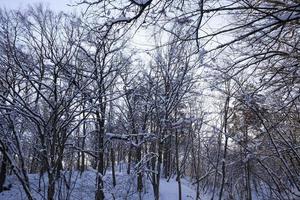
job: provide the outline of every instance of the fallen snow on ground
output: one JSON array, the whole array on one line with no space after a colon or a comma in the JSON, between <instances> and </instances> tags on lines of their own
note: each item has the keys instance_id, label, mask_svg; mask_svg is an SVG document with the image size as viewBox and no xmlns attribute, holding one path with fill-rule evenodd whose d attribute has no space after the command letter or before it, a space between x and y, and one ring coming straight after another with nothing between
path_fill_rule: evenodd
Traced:
<instances>
[{"instance_id":1,"label":"fallen snow on ground","mask_svg":"<svg viewBox=\"0 0 300 200\"><path fill-rule=\"evenodd\" d=\"M172 179L168 182L164 179L162 179L160 183L160 199L163 200L177 200L179 195L178 194L178 182L173 179ZM182 183L182 198L185 200L195 200L196 198L196 193L193 189Z\"/></svg>"},{"instance_id":2,"label":"fallen snow on ground","mask_svg":"<svg viewBox=\"0 0 300 200\"><path fill-rule=\"evenodd\" d=\"M60 190L56 188L56 199L65 199L69 196L71 200L94 200L96 172L89 169L81 174L78 172L72 172L72 175L68 172L62 172L66 180L70 179L71 184L67 186L62 178L57 184L62 186ZM107 172L104 179L105 189L105 196L107 200L134 200L138 199L138 195L136 192L136 179L124 173L116 173L116 177L117 183L116 187L112 187L112 179L111 172ZM23 200L27 198L20 184L15 176L9 176L5 185L12 184L12 188L8 191L0 193L0 200ZM160 186L160 196L161 200L174 200L178 199L178 184L175 179L171 179L168 181L165 179L161 179ZM45 189L47 184L47 177L45 176L40 180L41 190L39 190L39 174L30 174L29 177L33 195L38 200L42 200L46 195ZM191 200L195 199L196 191L191 188L186 180L182 180L182 200ZM144 191L142 195L143 200L154 200L152 187L149 181L144 181Z\"/></svg>"}]
</instances>

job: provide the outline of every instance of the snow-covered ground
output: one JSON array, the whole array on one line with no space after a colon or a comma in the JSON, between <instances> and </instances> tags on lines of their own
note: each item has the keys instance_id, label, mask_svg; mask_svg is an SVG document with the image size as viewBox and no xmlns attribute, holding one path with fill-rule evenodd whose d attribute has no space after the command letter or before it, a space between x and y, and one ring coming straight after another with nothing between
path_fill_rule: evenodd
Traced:
<instances>
[{"instance_id":1,"label":"snow-covered ground","mask_svg":"<svg viewBox=\"0 0 300 200\"><path fill-rule=\"evenodd\" d=\"M164 179L162 179L160 185L160 199L163 200L177 200L178 198L178 183L173 179L172 179L168 182ZM195 190L194 190L188 186L183 183L182 184L182 198L185 200L195 200L196 194Z\"/></svg>"},{"instance_id":2,"label":"snow-covered ground","mask_svg":"<svg viewBox=\"0 0 300 200\"><path fill-rule=\"evenodd\" d=\"M64 172L65 178L66 180L71 179L71 184L67 186L63 179L56 184L62 186L60 192L57 188L56 196L56 199L65 199L69 195L71 200L85 200L94 199L95 189L95 179L96 175L95 171L89 170L81 174L78 172L72 172L71 177L69 172ZM117 183L116 187L112 187L112 177L110 172L107 172L104 179L105 183L105 195L106 199L127 200L135 200L139 198L136 192L136 180L125 173L116 173L116 177ZM22 200L26 199L25 193L24 193L20 184L15 176L9 176L5 185L12 184L12 188L8 191L0 193L0 200ZM160 186L160 200L174 200L178 199L178 185L174 178L168 181L165 179L161 179ZM44 199L43 196L46 196L44 189L47 183L46 177L43 177L40 182L41 190L39 190L39 174L30 174L29 177L34 197L37 199ZM183 200L191 200L195 199L196 192L190 185L187 180L182 180L182 194ZM153 200L154 198L150 181L144 182L145 187L143 194L142 199L147 200Z\"/></svg>"}]
</instances>

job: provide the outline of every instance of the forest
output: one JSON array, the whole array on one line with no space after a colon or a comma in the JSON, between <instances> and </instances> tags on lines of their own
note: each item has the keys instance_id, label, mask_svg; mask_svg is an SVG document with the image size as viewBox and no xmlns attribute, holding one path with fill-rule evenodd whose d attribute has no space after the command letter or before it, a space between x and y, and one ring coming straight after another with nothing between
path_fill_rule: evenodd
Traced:
<instances>
[{"instance_id":1,"label":"forest","mask_svg":"<svg viewBox=\"0 0 300 200\"><path fill-rule=\"evenodd\" d=\"M56 11L41 3L32 4L20 9L6 8L0 4L0 199L7 200L255 200L300 200L300 0L75 0L71 1L65 0L70 9L63 11Z\"/></svg>"}]
</instances>

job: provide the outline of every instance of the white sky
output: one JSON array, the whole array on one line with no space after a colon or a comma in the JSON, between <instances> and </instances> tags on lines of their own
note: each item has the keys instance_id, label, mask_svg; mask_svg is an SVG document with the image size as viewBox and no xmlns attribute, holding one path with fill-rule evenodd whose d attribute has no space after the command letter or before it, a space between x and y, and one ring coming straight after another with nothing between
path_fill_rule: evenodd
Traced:
<instances>
[{"instance_id":1,"label":"white sky","mask_svg":"<svg viewBox=\"0 0 300 200\"><path fill-rule=\"evenodd\" d=\"M75 2L75 0L0 0L0 7L2 8L15 9L26 8L28 5L29 4L43 3L44 4L50 8L56 11L68 10L72 10L74 8L70 8L67 4L69 4L73 2Z\"/></svg>"},{"instance_id":2,"label":"white sky","mask_svg":"<svg viewBox=\"0 0 300 200\"><path fill-rule=\"evenodd\" d=\"M58 12L61 11L78 11L80 10L80 6L75 7L71 7L66 4L69 4L74 5L75 2L79 2L81 0L0 0L0 8L15 9L22 9L26 8L29 4L32 5L39 3L43 3L45 6L49 6L49 8ZM150 59L149 55L144 53L142 53L146 50L152 49L155 46L153 38L150 37L152 31L148 30L144 30L140 29L134 37L132 41L131 39L129 42L132 48L136 50L140 50L138 54L142 55L141 58L147 63ZM215 102L211 101L205 101L207 102L211 102L206 105L207 106L214 108L215 106ZM217 20L213 22L220 22L218 23L226 22L226 20L219 17L218 20ZM209 25L213 25L216 26L216 23L212 23ZM224 40L225 38L223 35L222 39ZM212 105L209 104L211 103Z\"/></svg>"},{"instance_id":3,"label":"white sky","mask_svg":"<svg viewBox=\"0 0 300 200\"><path fill-rule=\"evenodd\" d=\"M22 9L26 8L29 4L32 5L39 3L43 3L44 5L57 12L62 11L72 12L73 11L78 13L78 11L82 10L83 6L68 6L71 5L75 5L75 3L80 1L82 0L0 0L0 8L15 9ZM150 49L154 48L154 41L150 37L149 30L145 31L146 30L139 30L132 41L130 41L131 44L133 48L137 48L143 50ZM214 22L215 23L208 23L210 24L206 26L208 27L221 27L223 23L226 24L226 20L225 19L221 17L217 17L217 20L210 20ZM226 41L226 37L222 35L222 40ZM206 30L206 32L210 32L210 30ZM219 44L218 42L215 44ZM216 36L215 39L217 38Z\"/></svg>"},{"instance_id":4,"label":"white sky","mask_svg":"<svg viewBox=\"0 0 300 200\"><path fill-rule=\"evenodd\" d=\"M71 5L75 5L75 3L81 1L79 0L0 0L0 8L15 9L23 9L27 7L28 5L32 5L40 3L42 3L46 6L55 11L71 11L69 12L75 11L75 12L80 10L81 8L82 10L82 6L68 6ZM144 49L153 48L152 43L149 43L149 34L144 34L147 33L143 31L139 31L137 35L133 41L130 41L132 46L138 48ZM145 46L148 45L150 46Z\"/></svg>"}]
</instances>

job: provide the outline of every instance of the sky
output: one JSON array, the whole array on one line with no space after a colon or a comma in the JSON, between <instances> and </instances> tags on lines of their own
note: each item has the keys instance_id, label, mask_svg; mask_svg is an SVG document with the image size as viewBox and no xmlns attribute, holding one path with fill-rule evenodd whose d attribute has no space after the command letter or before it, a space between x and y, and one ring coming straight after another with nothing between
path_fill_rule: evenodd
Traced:
<instances>
[{"instance_id":1,"label":"sky","mask_svg":"<svg viewBox=\"0 0 300 200\"><path fill-rule=\"evenodd\" d=\"M68 6L73 4L74 6L75 2L79 2L81 0L0 0L0 8L15 9L23 9L27 7L28 5L32 5L40 3L42 3L49 7L51 10L60 11L78 11L82 6L75 7L73 6ZM132 45L138 47L145 49L146 44L149 39L146 34L143 31L138 33L138 38L133 41L132 40ZM151 47L148 48L153 48L152 44Z\"/></svg>"},{"instance_id":2,"label":"sky","mask_svg":"<svg viewBox=\"0 0 300 200\"><path fill-rule=\"evenodd\" d=\"M46 6L49 6L50 9L58 12L60 11L71 12L75 11L78 14L80 10L82 11L83 6L69 6L71 5L75 5L75 3L80 1L82 0L0 0L0 8L15 9L22 9L26 8L29 4L32 5L40 3L42 3ZM146 30L139 30L132 40L130 42L133 47L138 49L145 50L154 48L154 40L150 38L149 30L145 31ZM214 23L208 23L207 27L217 26L218 28L223 25L221 24L226 24L223 18L221 17L220 17L216 20L210 20ZM223 35L222 40L226 39ZM207 33L211 30L206 30ZM219 42L215 43L219 45ZM215 39L217 38L216 36Z\"/></svg>"},{"instance_id":3,"label":"sky","mask_svg":"<svg viewBox=\"0 0 300 200\"><path fill-rule=\"evenodd\" d=\"M2 8L4 7L10 9L18 9L25 8L29 5L27 4L33 4L42 3L49 7L50 8L56 11L69 10L73 9L70 6L66 5L76 1L72 0L0 0L0 7Z\"/></svg>"},{"instance_id":4,"label":"sky","mask_svg":"<svg viewBox=\"0 0 300 200\"><path fill-rule=\"evenodd\" d=\"M54 10L58 12L60 11L64 11L71 12L75 10L78 11L78 10L83 7L77 6L79 7L72 7L67 5L69 4L74 5L75 2L79 2L81 0L0 0L0 8L7 7L5 8L12 9L22 9L26 8L29 4L31 5L39 3L42 3L49 7L52 10ZM151 34L149 34L149 30L147 30L139 29L131 40L128 41L129 44L131 48L138 52L138 54L145 62L149 62L151 59L148 54L145 54L144 51L153 49L155 47L155 43L153 38L151 38ZM217 21L212 21L215 23L210 23L209 26L217 24L223 24L221 23L225 21L219 17ZM225 41L226 41L224 36L221 38ZM214 107L215 106L213 102L211 103L213 103L212 107Z\"/></svg>"}]
</instances>

